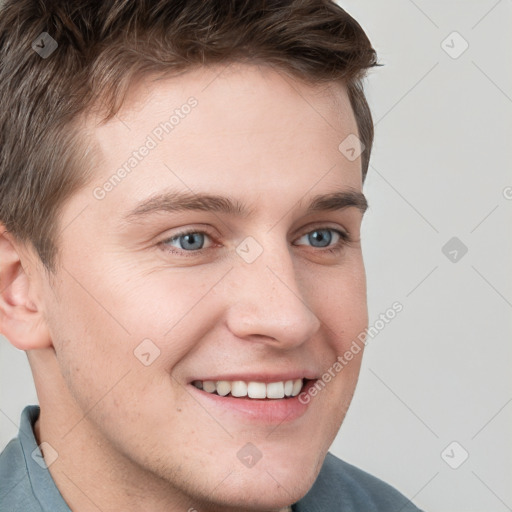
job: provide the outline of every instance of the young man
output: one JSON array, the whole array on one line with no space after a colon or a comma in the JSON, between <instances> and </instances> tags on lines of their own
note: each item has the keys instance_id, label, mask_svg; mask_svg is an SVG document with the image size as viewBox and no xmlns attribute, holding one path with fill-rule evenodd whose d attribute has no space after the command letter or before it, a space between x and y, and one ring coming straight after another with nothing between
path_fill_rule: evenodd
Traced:
<instances>
[{"instance_id":1,"label":"young man","mask_svg":"<svg viewBox=\"0 0 512 512\"><path fill-rule=\"evenodd\" d=\"M362 191L373 138L372 119L360 85L367 69L376 65L375 53L359 24L329 0L181 0L115 0L111 2L10 0L0 13L0 93L3 100L0 135L0 330L14 346L27 352L40 404L23 410L19 435L0 456L0 510L5 511L281 511L418 511L407 498L386 484L328 453L352 398L360 367L367 321L366 286L360 239L361 220L367 204Z\"/></svg>"}]
</instances>

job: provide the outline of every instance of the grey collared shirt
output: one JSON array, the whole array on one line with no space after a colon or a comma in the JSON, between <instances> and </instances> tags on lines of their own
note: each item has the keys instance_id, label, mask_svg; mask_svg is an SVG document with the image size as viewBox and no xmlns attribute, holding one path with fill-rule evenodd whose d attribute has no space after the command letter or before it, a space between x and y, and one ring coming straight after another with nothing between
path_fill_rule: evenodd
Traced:
<instances>
[{"instance_id":1,"label":"grey collared shirt","mask_svg":"<svg viewBox=\"0 0 512 512\"><path fill-rule=\"evenodd\" d=\"M54 482L38 447L33 430L33 426L39 415L40 410L38 406L27 406L22 412L18 437L12 440L0 455L0 512L71 512ZM291 507L293 512L398 512L421 512L404 496L387 484L363 471L337 458L329 453L325 460L320 473L309 493Z\"/></svg>"},{"instance_id":2,"label":"grey collared shirt","mask_svg":"<svg viewBox=\"0 0 512 512\"><path fill-rule=\"evenodd\" d=\"M46 465L36 441L33 430L33 426L39 415L39 406L27 406L22 412L18 437L10 441L0 456L0 512L71 512L57 488Z\"/></svg>"}]
</instances>

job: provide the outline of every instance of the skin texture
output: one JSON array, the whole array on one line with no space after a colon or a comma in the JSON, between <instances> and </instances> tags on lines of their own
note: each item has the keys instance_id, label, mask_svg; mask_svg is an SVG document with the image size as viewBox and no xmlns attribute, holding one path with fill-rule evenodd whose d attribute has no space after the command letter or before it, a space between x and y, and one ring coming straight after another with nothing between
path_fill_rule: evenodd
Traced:
<instances>
[{"instance_id":1,"label":"skin texture","mask_svg":"<svg viewBox=\"0 0 512 512\"><path fill-rule=\"evenodd\" d=\"M362 191L360 159L349 161L338 149L339 142L358 131L344 86L337 84L314 88L273 69L239 64L223 68L201 68L177 77L139 83L118 115L104 126L96 126L92 118L86 121L98 159L94 182L69 199L60 216L59 269L52 283L32 251L4 232L1 237L2 273L1 329L14 345L28 352L42 410L35 429L39 442L47 441L59 454L49 470L66 502L76 511L212 511L279 510L301 498L311 487L348 408L358 377L362 350L313 398L303 416L279 425L249 420L196 399L190 390L190 380L216 374L260 372L275 373L306 369L320 378L367 325L366 285L360 240L361 211L354 207L305 215L312 196L338 191ZM228 195L251 208L246 217L204 211L160 213L136 222L123 222L121 217L140 201L166 189ZM93 195L157 126L193 95L198 105L118 184L99 201ZM352 239L334 254L313 245L307 234L322 227L347 231ZM186 228L208 233L204 250L190 256L178 241L162 243ZM151 339L161 354L147 367L133 353L143 339ZM250 235L262 247L262 254L249 265L235 250ZM263 455L256 465L248 469L236 455L250 441Z\"/></svg>"}]
</instances>

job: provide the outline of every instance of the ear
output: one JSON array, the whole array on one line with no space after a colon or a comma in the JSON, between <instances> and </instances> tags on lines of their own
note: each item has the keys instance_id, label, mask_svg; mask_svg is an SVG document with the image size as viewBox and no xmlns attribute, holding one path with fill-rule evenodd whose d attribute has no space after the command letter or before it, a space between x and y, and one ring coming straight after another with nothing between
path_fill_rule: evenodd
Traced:
<instances>
[{"instance_id":1,"label":"ear","mask_svg":"<svg viewBox=\"0 0 512 512\"><path fill-rule=\"evenodd\" d=\"M12 345L21 350L28 350L45 348L52 345L46 323L38 297L36 297L35 290L38 284L37 280L44 277L38 269L34 258L29 257L28 251L24 251L22 246L11 233L7 232L5 226L0 223L0 331Z\"/></svg>"}]
</instances>

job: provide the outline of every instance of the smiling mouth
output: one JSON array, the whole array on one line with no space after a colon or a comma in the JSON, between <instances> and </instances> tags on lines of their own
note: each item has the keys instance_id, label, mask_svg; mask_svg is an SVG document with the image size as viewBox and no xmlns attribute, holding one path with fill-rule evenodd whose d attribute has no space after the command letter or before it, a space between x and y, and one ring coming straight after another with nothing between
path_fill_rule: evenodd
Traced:
<instances>
[{"instance_id":1,"label":"smiling mouth","mask_svg":"<svg viewBox=\"0 0 512 512\"><path fill-rule=\"evenodd\" d=\"M261 399L269 399L273 400L297 397L310 379L294 379L285 381L271 382L267 383L254 381L228 381L224 380L214 381L205 381L195 380L191 384L204 392L224 397L229 396L237 398Z\"/></svg>"}]
</instances>

